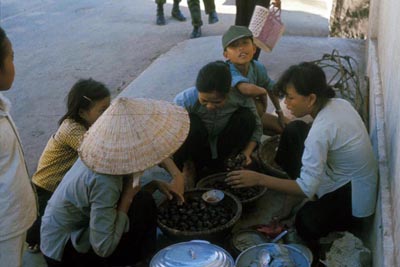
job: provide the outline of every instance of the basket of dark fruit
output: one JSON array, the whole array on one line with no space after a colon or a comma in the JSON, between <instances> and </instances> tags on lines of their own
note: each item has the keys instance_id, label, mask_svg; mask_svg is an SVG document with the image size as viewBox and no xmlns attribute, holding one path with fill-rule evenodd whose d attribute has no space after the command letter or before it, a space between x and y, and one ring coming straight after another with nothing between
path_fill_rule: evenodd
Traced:
<instances>
[{"instance_id":1,"label":"basket of dark fruit","mask_svg":"<svg viewBox=\"0 0 400 267\"><path fill-rule=\"evenodd\" d=\"M221 190L225 192L229 192L238 198L242 204L247 207L252 203L259 199L267 191L267 187L257 186L242 188L233 188L225 182L227 172L221 172L223 173L218 173L211 175L205 177L200 180L199 181L196 186L198 188L212 188Z\"/></svg>"},{"instance_id":2,"label":"basket of dark fruit","mask_svg":"<svg viewBox=\"0 0 400 267\"><path fill-rule=\"evenodd\" d=\"M210 189L197 189L189 190L184 193L185 202L180 205L174 201L165 201L160 204L158 208L158 225L161 231L167 236L176 241L184 241L196 239L207 240L211 242L219 241L226 237L231 231L233 227L240 217L242 212L242 206L239 200L234 196L228 192L224 192L224 198L217 203L208 203L202 199L202 195Z\"/></svg>"}]
</instances>

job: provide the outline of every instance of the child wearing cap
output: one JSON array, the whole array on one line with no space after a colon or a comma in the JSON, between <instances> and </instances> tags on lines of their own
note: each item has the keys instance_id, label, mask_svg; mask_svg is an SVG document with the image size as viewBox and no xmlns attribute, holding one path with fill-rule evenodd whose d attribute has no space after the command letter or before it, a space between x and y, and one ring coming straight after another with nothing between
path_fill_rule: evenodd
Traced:
<instances>
[{"instance_id":1,"label":"child wearing cap","mask_svg":"<svg viewBox=\"0 0 400 267\"><path fill-rule=\"evenodd\" d=\"M182 195L170 185L162 181L154 180L141 188L139 179L145 170L165 160L184 142L189 130L189 117L184 109L164 101L118 98L88 130L78 151L79 157L72 167L66 174L49 200L42 220L40 248L49 267L56 266L149 266L142 261L147 259L155 252L156 244L157 209L151 193L158 189L170 199L174 196L183 201Z\"/></svg>"},{"instance_id":2,"label":"child wearing cap","mask_svg":"<svg viewBox=\"0 0 400 267\"><path fill-rule=\"evenodd\" d=\"M257 48L253 42L253 37L252 33L247 27L241 26L231 26L224 34L222 38L223 54L229 64L232 77L232 81L231 85L239 90L245 96L253 97L256 102L258 112L262 120L264 130L267 132L281 133L285 124L287 123L287 119L284 115L280 107L279 98L273 92L274 81L268 75L265 66L252 58ZM269 96L274 106L278 117L265 112L267 104L267 95Z\"/></svg>"}]
</instances>

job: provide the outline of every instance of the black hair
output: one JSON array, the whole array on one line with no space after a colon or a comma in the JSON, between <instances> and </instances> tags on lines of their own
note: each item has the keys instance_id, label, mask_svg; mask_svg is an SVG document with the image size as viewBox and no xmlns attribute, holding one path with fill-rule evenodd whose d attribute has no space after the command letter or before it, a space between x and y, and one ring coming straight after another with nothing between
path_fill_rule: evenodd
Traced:
<instances>
[{"instance_id":1,"label":"black hair","mask_svg":"<svg viewBox=\"0 0 400 267\"><path fill-rule=\"evenodd\" d=\"M4 65L5 58L7 57L7 42L8 38L4 30L0 27L0 69L3 69Z\"/></svg>"},{"instance_id":2,"label":"black hair","mask_svg":"<svg viewBox=\"0 0 400 267\"><path fill-rule=\"evenodd\" d=\"M94 102L98 101L110 96L110 92L106 86L102 83L89 78L90 79L80 79L73 85L68 94L67 105L67 111L65 115L58 121L60 125L65 119L69 118L83 125L87 128L90 127L85 120L81 118L79 114L80 110L88 110L93 107Z\"/></svg>"},{"instance_id":3,"label":"black hair","mask_svg":"<svg viewBox=\"0 0 400 267\"><path fill-rule=\"evenodd\" d=\"M335 97L335 92L332 87L327 84L326 80L326 76L322 68L313 63L309 62L303 62L297 65L293 65L286 70L281 76L275 85L275 90L278 94L281 97L285 96L287 88L290 84L294 87L297 93L303 96L308 96L311 94L315 94L317 97L316 104L318 111L325 106L329 99Z\"/></svg>"},{"instance_id":4,"label":"black hair","mask_svg":"<svg viewBox=\"0 0 400 267\"><path fill-rule=\"evenodd\" d=\"M222 95L226 95L229 91L231 87L231 82L232 78L230 70L228 64L222 61L215 61L207 64L201 68L198 74L196 81L196 87L199 92L209 93L215 91Z\"/></svg>"}]
</instances>

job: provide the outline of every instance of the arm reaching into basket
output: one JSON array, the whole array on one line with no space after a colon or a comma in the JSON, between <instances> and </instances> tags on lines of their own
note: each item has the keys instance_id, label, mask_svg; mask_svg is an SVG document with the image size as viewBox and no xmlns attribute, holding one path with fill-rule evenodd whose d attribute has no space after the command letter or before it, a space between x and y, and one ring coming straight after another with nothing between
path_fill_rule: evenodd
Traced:
<instances>
[{"instance_id":1,"label":"arm reaching into basket","mask_svg":"<svg viewBox=\"0 0 400 267\"><path fill-rule=\"evenodd\" d=\"M182 173L178 168L173 160L169 157L168 157L160 164L163 168L167 170L172 177L171 186L181 197L183 201L184 187L184 183L185 183L183 174Z\"/></svg>"},{"instance_id":2,"label":"arm reaching into basket","mask_svg":"<svg viewBox=\"0 0 400 267\"><path fill-rule=\"evenodd\" d=\"M133 199L134 197L140 189L139 179L136 179L135 184L133 184L134 180L134 174L129 174L131 175L126 175L124 178L123 190L117 208L117 210L121 211L126 214L127 214L130 207Z\"/></svg>"},{"instance_id":3,"label":"arm reaching into basket","mask_svg":"<svg viewBox=\"0 0 400 267\"><path fill-rule=\"evenodd\" d=\"M234 171L227 174L227 178L225 181L234 188L240 188L256 186L262 186L278 191L290 194L295 195L306 197L306 196L298 185L294 180L283 179L267 175L253 171L243 170Z\"/></svg>"},{"instance_id":4,"label":"arm reaching into basket","mask_svg":"<svg viewBox=\"0 0 400 267\"><path fill-rule=\"evenodd\" d=\"M172 200L174 198L178 199L178 203L183 203L184 199L183 194L179 193L172 185L160 180L153 180L144 186L143 189L144 190L148 192L153 193L157 190L158 190L168 198L168 200Z\"/></svg>"}]
</instances>

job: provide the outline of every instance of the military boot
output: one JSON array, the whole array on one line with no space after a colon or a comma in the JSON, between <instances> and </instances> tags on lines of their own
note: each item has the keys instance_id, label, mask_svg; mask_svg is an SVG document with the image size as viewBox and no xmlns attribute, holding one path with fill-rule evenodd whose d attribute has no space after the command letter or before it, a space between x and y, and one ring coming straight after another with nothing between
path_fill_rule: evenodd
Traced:
<instances>
[{"instance_id":1,"label":"military boot","mask_svg":"<svg viewBox=\"0 0 400 267\"><path fill-rule=\"evenodd\" d=\"M201 27L199 26L194 26L193 29L192 33L190 34L190 38L192 39L201 37L202 33L201 32Z\"/></svg>"},{"instance_id":2,"label":"military boot","mask_svg":"<svg viewBox=\"0 0 400 267\"><path fill-rule=\"evenodd\" d=\"M216 12L217 11L214 11L210 12L208 19L208 23L211 24L217 23L219 21L218 16Z\"/></svg>"},{"instance_id":3,"label":"military boot","mask_svg":"<svg viewBox=\"0 0 400 267\"><path fill-rule=\"evenodd\" d=\"M186 18L182 13L179 8L179 2L181 1L174 0L173 8L172 9L171 13L172 17L178 20L179 21L186 21Z\"/></svg>"},{"instance_id":4,"label":"military boot","mask_svg":"<svg viewBox=\"0 0 400 267\"><path fill-rule=\"evenodd\" d=\"M157 8L156 23L158 25L165 25L166 23L166 21L164 15L163 4L157 4Z\"/></svg>"}]
</instances>

